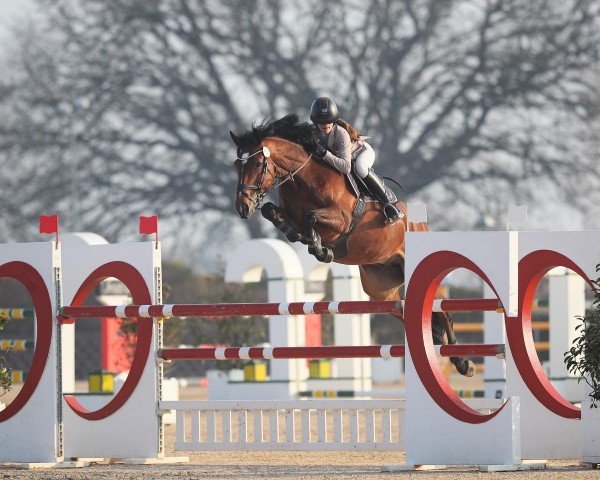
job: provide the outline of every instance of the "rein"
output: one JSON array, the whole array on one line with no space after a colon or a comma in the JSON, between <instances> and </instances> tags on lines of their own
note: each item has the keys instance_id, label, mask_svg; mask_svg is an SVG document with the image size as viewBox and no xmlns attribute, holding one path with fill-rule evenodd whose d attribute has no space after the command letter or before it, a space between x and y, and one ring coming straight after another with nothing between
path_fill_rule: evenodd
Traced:
<instances>
[{"instance_id":1,"label":"rein","mask_svg":"<svg viewBox=\"0 0 600 480\"><path fill-rule=\"evenodd\" d=\"M241 177L236 190L249 200L257 210L261 208L260 205L263 200L274 191L290 180L294 180L295 175L307 165L312 157L310 153L308 160L295 170L291 171L281 168L287 172L287 177L281 177L277 174L278 170L277 166L273 161L274 171L273 175L276 181L271 188L261 191L267 172L269 172L268 165L269 167L270 151L265 145L262 149L248 156L237 157L236 161L241 161L242 163L251 157L261 153L265 156L265 162L262 163L261 177L257 185L241 184ZM257 191L256 197L253 199L247 191Z\"/></svg>"}]
</instances>

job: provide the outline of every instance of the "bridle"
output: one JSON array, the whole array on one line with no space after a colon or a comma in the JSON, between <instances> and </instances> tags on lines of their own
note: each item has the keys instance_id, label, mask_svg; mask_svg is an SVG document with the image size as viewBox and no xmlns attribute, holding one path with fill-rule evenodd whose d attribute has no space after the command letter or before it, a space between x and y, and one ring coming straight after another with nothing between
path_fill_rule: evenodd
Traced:
<instances>
[{"instance_id":1,"label":"bridle","mask_svg":"<svg viewBox=\"0 0 600 480\"><path fill-rule=\"evenodd\" d=\"M260 205L262 200L289 180L293 181L296 174L309 163L312 154L309 155L309 160L301 165L298 169L292 172L279 166L279 169L286 171L284 175L279 175L278 166L272 161L273 167L273 173L269 169L269 160L271 156L270 150L265 145L261 149L251 154L245 153L241 157L237 157L235 163L240 162L240 172L243 172L244 165L247 160L256 155L262 154L265 160L261 164L261 173L259 181L256 185L246 184L242 183L242 175L240 174L236 190L249 200L253 205L255 209L260 209ZM262 188L266 178L268 172L274 179L272 187L263 191ZM253 192L257 192L254 199L249 192Z\"/></svg>"}]
</instances>

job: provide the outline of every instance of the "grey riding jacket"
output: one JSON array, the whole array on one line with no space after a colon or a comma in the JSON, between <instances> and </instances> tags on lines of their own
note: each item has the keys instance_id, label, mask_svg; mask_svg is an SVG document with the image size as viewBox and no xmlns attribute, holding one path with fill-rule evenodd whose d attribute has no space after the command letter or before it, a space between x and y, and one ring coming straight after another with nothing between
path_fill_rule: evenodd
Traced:
<instances>
[{"instance_id":1,"label":"grey riding jacket","mask_svg":"<svg viewBox=\"0 0 600 480\"><path fill-rule=\"evenodd\" d=\"M325 155L324 160L342 173L347 174L351 173L351 160L360 154L363 149L363 141L351 142L350 136L344 128L335 124L329 134L324 134L315 126L316 135L321 143L327 147L329 151Z\"/></svg>"}]
</instances>

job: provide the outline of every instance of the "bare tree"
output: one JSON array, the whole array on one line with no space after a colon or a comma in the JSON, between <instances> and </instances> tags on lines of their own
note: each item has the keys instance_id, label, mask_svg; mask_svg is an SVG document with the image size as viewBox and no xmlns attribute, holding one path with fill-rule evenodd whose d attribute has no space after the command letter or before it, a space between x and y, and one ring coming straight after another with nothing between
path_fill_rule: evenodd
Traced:
<instances>
[{"instance_id":1,"label":"bare tree","mask_svg":"<svg viewBox=\"0 0 600 480\"><path fill-rule=\"evenodd\" d=\"M582 163L558 152L567 144L554 137L556 148L548 151L546 131L538 127L539 119L555 118L568 125L588 115L587 103L598 87L589 72L598 65L599 5L595 1L507 0L454 1L430 0L347 0L340 2L154 0L37 0L47 15L43 25L23 32L21 50L11 58L14 74L2 82L0 109L7 122L0 125L0 153L3 167L11 170L9 189L3 189L5 210L15 229L23 218L35 216L43 206L69 211L76 167L82 228L95 227L115 239L140 211L158 211L165 218L181 218L208 210L230 214L235 178L231 168L234 152L226 134L249 126L250 121L298 110L304 113L317 94L332 94L342 107L342 114L369 136L378 153L377 167L385 174L399 178L408 195L426 192L441 181L460 196L461 184L493 179L510 187L526 176L544 177L560 183L568 170L573 175L585 171L591 159L584 153ZM89 102L88 109L73 109L81 98Z\"/></svg>"}]
</instances>

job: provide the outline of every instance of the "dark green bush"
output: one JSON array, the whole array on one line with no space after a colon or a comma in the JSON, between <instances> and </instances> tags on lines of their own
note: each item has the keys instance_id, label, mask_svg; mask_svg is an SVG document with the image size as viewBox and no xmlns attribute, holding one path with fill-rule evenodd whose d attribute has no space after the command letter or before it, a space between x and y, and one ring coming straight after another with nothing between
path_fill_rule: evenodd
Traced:
<instances>
[{"instance_id":1,"label":"dark green bush","mask_svg":"<svg viewBox=\"0 0 600 480\"><path fill-rule=\"evenodd\" d=\"M7 349L0 350L0 397L4 395L6 392L10 391L12 387L11 376L12 370L6 366L7 356L15 350L11 347ZM1 315L0 316L0 331L4 329L5 325L10 321L10 319Z\"/></svg>"}]
</instances>

